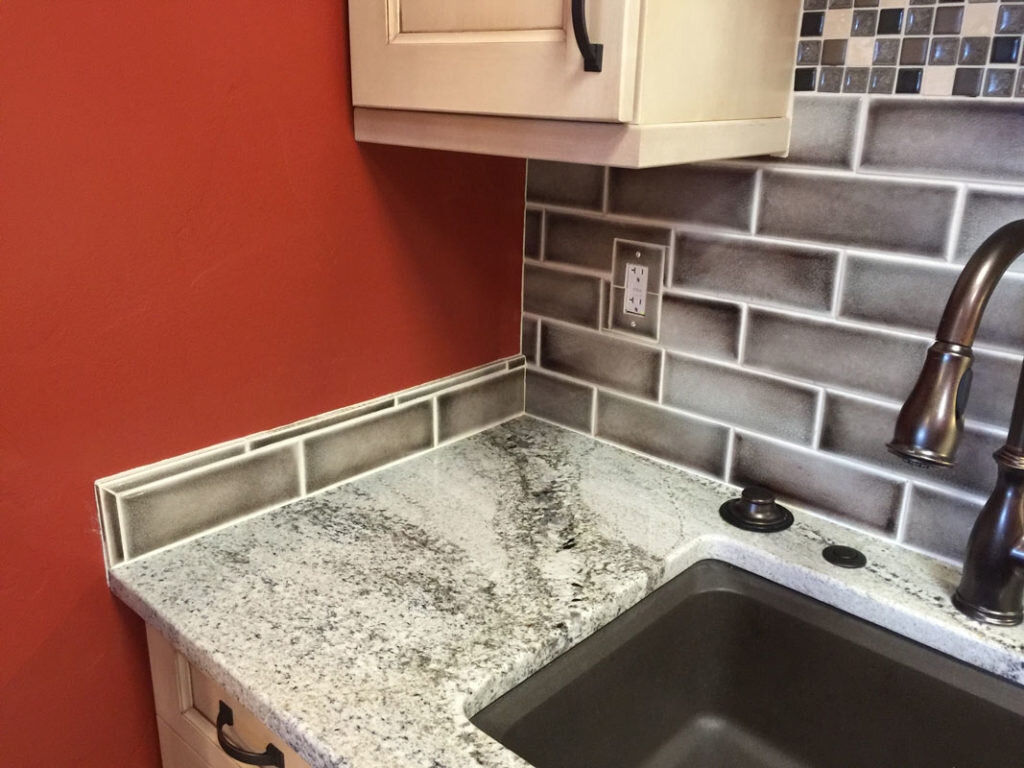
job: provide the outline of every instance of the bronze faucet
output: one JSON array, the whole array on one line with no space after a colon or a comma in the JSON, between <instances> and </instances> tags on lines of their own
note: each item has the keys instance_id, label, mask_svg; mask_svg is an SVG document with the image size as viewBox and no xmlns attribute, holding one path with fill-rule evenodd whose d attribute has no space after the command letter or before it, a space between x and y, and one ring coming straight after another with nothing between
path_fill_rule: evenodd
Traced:
<instances>
[{"instance_id":1,"label":"bronze faucet","mask_svg":"<svg viewBox=\"0 0 1024 768\"><path fill-rule=\"evenodd\" d=\"M920 376L899 415L889 450L915 465L952 467L963 423L970 386L973 343L988 300L1008 267L1024 253L1024 219L1002 226L981 245L966 264L950 296L932 346L928 351ZM1017 625L1024 619L1024 373L1022 369L1006 444L993 455L999 471L996 486L974 524L969 540L960 584L953 597L953 604L962 612L979 621L1000 625Z\"/></svg>"}]
</instances>

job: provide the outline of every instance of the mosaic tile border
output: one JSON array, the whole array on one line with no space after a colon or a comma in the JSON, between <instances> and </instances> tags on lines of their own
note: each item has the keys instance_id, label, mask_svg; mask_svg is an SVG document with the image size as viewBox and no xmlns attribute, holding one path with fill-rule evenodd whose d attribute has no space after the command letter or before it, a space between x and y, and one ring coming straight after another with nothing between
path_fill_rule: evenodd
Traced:
<instances>
[{"instance_id":1,"label":"mosaic tile border","mask_svg":"<svg viewBox=\"0 0 1024 768\"><path fill-rule=\"evenodd\" d=\"M94 486L107 569L251 514L265 511L514 418L524 413L525 359L516 356L379 398L97 480Z\"/></svg>"},{"instance_id":2,"label":"mosaic tile border","mask_svg":"<svg viewBox=\"0 0 1024 768\"><path fill-rule=\"evenodd\" d=\"M794 84L797 92L890 94L997 98L1024 98L1024 3L1017 0L804 0Z\"/></svg>"}]
</instances>

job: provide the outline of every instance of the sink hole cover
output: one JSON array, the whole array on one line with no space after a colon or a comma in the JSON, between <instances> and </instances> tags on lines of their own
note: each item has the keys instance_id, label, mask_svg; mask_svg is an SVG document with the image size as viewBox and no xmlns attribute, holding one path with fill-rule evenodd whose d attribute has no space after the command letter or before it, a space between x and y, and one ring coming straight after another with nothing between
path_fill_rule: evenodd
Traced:
<instances>
[{"instance_id":1,"label":"sink hole cover","mask_svg":"<svg viewBox=\"0 0 1024 768\"><path fill-rule=\"evenodd\" d=\"M830 545L823 550L823 557L830 563L839 567L852 569L861 568L867 564L867 560L863 553L858 550L851 547L840 545Z\"/></svg>"}]
</instances>

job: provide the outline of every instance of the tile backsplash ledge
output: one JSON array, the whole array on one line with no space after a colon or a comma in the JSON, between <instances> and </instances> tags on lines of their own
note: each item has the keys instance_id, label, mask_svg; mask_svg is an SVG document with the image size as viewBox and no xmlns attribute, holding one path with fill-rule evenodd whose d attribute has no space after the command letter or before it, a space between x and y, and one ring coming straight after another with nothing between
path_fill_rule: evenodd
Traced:
<instances>
[{"instance_id":1,"label":"tile backsplash ledge","mask_svg":"<svg viewBox=\"0 0 1024 768\"><path fill-rule=\"evenodd\" d=\"M98 480L96 494L105 555L108 568L242 517L293 501L373 470L521 415L524 409L524 359L519 355L404 391L333 411L316 417Z\"/></svg>"},{"instance_id":2,"label":"tile backsplash ledge","mask_svg":"<svg viewBox=\"0 0 1024 768\"><path fill-rule=\"evenodd\" d=\"M962 554L972 522L996 478L991 455L1005 437L1024 345L1024 265L1017 265L995 292L977 340L974 386L958 464L954 470L931 472L905 465L885 450L899 406L913 384L960 266L987 235L1008 221L1024 217L1024 102L1009 101L799 94L795 100L793 148L787 161L772 158L635 171L530 161L525 260L523 349L528 361L526 409L531 414L735 484L764 482L792 501L921 550L956 560ZM646 317L623 313L620 263L632 260L651 270Z\"/></svg>"}]
</instances>

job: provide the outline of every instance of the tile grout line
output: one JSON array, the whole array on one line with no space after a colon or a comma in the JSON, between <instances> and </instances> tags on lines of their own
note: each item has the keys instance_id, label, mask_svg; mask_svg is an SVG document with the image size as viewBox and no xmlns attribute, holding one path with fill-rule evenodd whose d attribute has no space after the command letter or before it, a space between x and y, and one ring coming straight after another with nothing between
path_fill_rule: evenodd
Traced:
<instances>
[{"instance_id":1,"label":"tile grout line","mask_svg":"<svg viewBox=\"0 0 1024 768\"><path fill-rule=\"evenodd\" d=\"M746 356L748 331L750 322L749 316L750 312L750 306L745 302L740 304L740 320L736 338L737 350L737 358L736 362L738 366L744 365Z\"/></svg>"},{"instance_id":2,"label":"tile grout line","mask_svg":"<svg viewBox=\"0 0 1024 768\"><path fill-rule=\"evenodd\" d=\"M947 244L945 256L945 261L951 263L955 262L959 246L959 242L962 232L963 223L966 213L966 204L968 193L967 184L960 184L954 204L954 209L947 227Z\"/></svg>"},{"instance_id":3,"label":"tile grout line","mask_svg":"<svg viewBox=\"0 0 1024 768\"><path fill-rule=\"evenodd\" d=\"M848 251L842 250L839 254L836 265L835 282L831 299L831 317L839 321L841 312L843 291L845 287L848 259Z\"/></svg>"},{"instance_id":4,"label":"tile grout line","mask_svg":"<svg viewBox=\"0 0 1024 768\"><path fill-rule=\"evenodd\" d=\"M855 127L853 148L853 156L851 160L851 170L857 175L860 171L867 138L867 124L872 101L872 97L866 95L859 98Z\"/></svg>"},{"instance_id":5,"label":"tile grout line","mask_svg":"<svg viewBox=\"0 0 1024 768\"><path fill-rule=\"evenodd\" d=\"M542 318L539 316L536 317L536 328L534 342L534 359L539 366L541 359L541 347L542 325Z\"/></svg>"},{"instance_id":6,"label":"tile grout line","mask_svg":"<svg viewBox=\"0 0 1024 768\"><path fill-rule=\"evenodd\" d=\"M562 320L544 317L544 322L555 327L588 335L615 339L647 351L663 349L667 355L741 373L753 378L762 378L800 389L823 389L830 393L881 406L893 407L901 404L896 398L846 387L840 384L823 384L817 381L758 367L747 362L713 357L685 350L651 345L647 340L638 339L634 340L620 335L613 336ZM1005 427L993 423L971 419L967 425L998 437L1005 437ZM542 366L536 366L541 370L556 376L563 376L577 382L582 381ZM1014 362L1019 362L1021 357L1007 356Z\"/></svg>"},{"instance_id":7,"label":"tile grout line","mask_svg":"<svg viewBox=\"0 0 1024 768\"><path fill-rule=\"evenodd\" d=\"M765 170L763 167L756 171L754 179L754 186L752 191L753 197L751 208L749 228L749 234L753 236L757 234L760 217L763 177Z\"/></svg>"},{"instance_id":8,"label":"tile grout line","mask_svg":"<svg viewBox=\"0 0 1024 768\"><path fill-rule=\"evenodd\" d=\"M537 258L538 261L546 261L547 240L548 218L547 209L540 209L541 218L540 227L540 234Z\"/></svg>"},{"instance_id":9,"label":"tile grout line","mask_svg":"<svg viewBox=\"0 0 1024 768\"><path fill-rule=\"evenodd\" d=\"M723 473L725 482L731 483L732 479L735 457L736 429L733 427L729 427L723 460Z\"/></svg>"},{"instance_id":10,"label":"tile grout line","mask_svg":"<svg viewBox=\"0 0 1024 768\"><path fill-rule=\"evenodd\" d=\"M909 478L865 460L810 447L806 444L793 442L789 440L710 417L670 405L659 405L648 399L630 393L601 386L554 371L537 368L539 374L571 383L589 390L594 398L606 390L615 397L647 407L661 408L669 413L732 430L738 440L740 432L817 458L826 463L831 462L869 476L876 477L899 484L910 483L951 499L977 505L984 503L984 496L977 492L918 478ZM632 452L670 464L693 470L692 466L679 464L631 447ZM694 470L699 474L705 474L698 470Z\"/></svg>"},{"instance_id":11,"label":"tile grout line","mask_svg":"<svg viewBox=\"0 0 1024 768\"><path fill-rule=\"evenodd\" d=\"M868 461L830 452L817 450L805 443L798 443L755 429L729 422L670 404L661 404L630 392L600 385L562 374L556 377L581 386L590 387L636 404L663 410L669 413L686 417L698 422L745 433L764 441L819 458L826 463L831 462L851 468L866 474L896 482L909 482L907 478L892 470L872 464ZM543 369L539 369L544 373L556 373Z\"/></svg>"},{"instance_id":12,"label":"tile grout line","mask_svg":"<svg viewBox=\"0 0 1024 768\"><path fill-rule=\"evenodd\" d=\"M908 479L903 485L896 529L894 533L896 542L901 544L906 541L906 531L909 522L908 520L910 512L912 485Z\"/></svg>"},{"instance_id":13,"label":"tile grout line","mask_svg":"<svg viewBox=\"0 0 1024 768\"><path fill-rule=\"evenodd\" d=\"M800 250L821 249L837 252L843 248L865 254L876 254L881 257L913 259L925 263L944 263L943 254L931 254L895 249L881 249L849 242L837 242L807 238L803 239L759 232L754 234L744 230L703 222L647 217L631 214L612 213L604 214L591 210L551 204L546 204L545 211L582 220L608 222L632 227L663 230L671 236L680 232L712 236L720 238L784 246ZM551 261L545 257L543 262L597 271L568 261ZM944 184L946 190L955 192L958 182ZM665 243L646 243L654 247L663 247ZM537 264L541 260L533 259Z\"/></svg>"},{"instance_id":14,"label":"tile grout line","mask_svg":"<svg viewBox=\"0 0 1024 768\"><path fill-rule=\"evenodd\" d=\"M307 496L307 476L305 446L305 441L299 440L294 445L294 450L297 467L299 484L299 492L301 498Z\"/></svg>"},{"instance_id":15,"label":"tile grout line","mask_svg":"<svg viewBox=\"0 0 1024 768\"><path fill-rule=\"evenodd\" d=\"M824 426L825 412L826 391L823 387L818 390L816 395L814 420L812 430L812 447L816 450L821 450L821 443Z\"/></svg>"},{"instance_id":16,"label":"tile grout line","mask_svg":"<svg viewBox=\"0 0 1024 768\"><path fill-rule=\"evenodd\" d=\"M661 409L669 413L692 419L696 421L735 431L738 437L741 432L761 440L815 457L826 463L831 462L870 476L898 483L911 483L943 495L971 503L978 503L984 496L974 491L968 491L952 485L945 485L921 478L910 478L891 469L874 464L867 460L816 448L808 444L796 442L752 428L729 422L670 404L659 404L650 399L625 391L607 387L547 369L537 368L541 374L586 388L592 389L596 396L603 392L639 405ZM649 456L638 449L633 449L639 453Z\"/></svg>"},{"instance_id":17,"label":"tile grout line","mask_svg":"<svg viewBox=\"0 0 1024 768\"><path fill-rule=\"evenodd\" d=\"M667 350L663 346L660 350L659 365L659 373L657 387L657 402L664 405L665 387L665 381L667 369Z\"/></svg>"}]
</instances>

